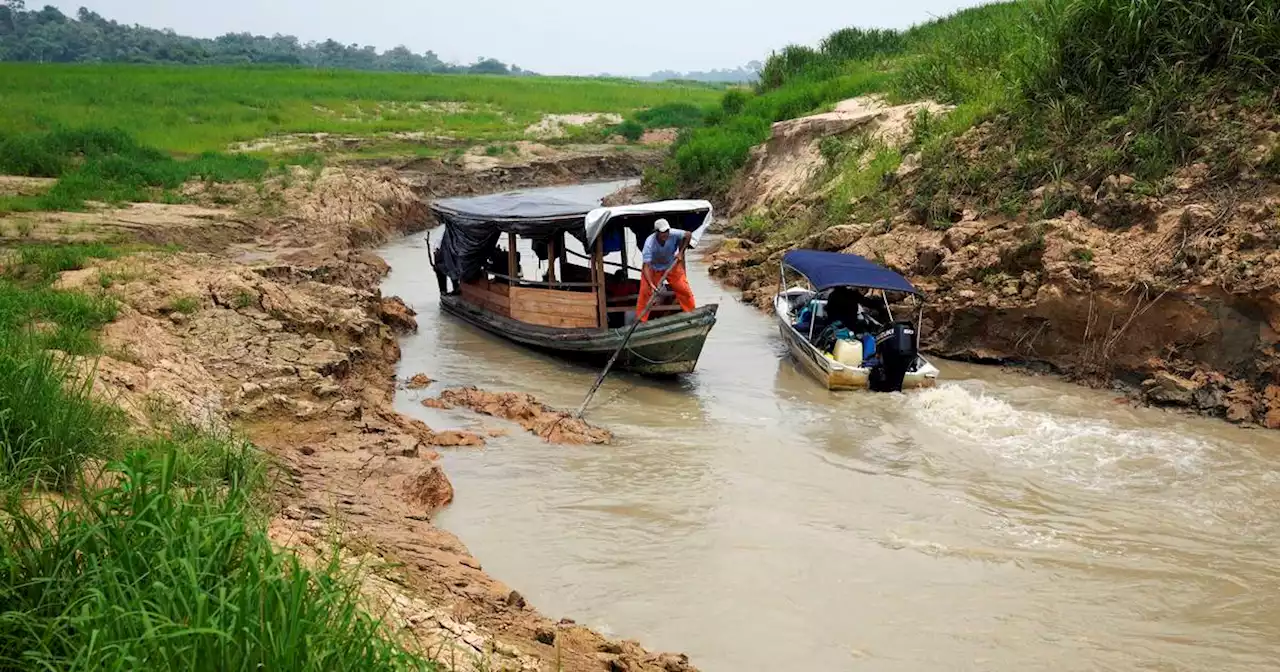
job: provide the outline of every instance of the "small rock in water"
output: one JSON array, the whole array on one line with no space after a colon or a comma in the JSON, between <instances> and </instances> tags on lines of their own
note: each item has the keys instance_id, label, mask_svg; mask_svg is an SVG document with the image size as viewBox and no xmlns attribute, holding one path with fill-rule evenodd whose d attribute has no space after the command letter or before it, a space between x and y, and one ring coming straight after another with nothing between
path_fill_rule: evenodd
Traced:
<instances>
[{"instance_id":1,"label":"small rock in water","mask_svg":"<svg viewBox=\"0 0 1280 672\"><path fill-rule=\"evenodd\" d=\"M425 388L433 382L431 378L421 372L411 377L406 384L406 388L412 390L416 390Z\"/></svg>"},{"instance_id":2,"label":"small rock in water","mask_svg":"<svg viewBox=\"0 0 1280 672\"><path fill-rule=\"evenodd\" d=\"M1143 382L1142 386L1146 397L1152 403L1168 405L1187 406L1192 405L1196 388L1195 383L1166 372L1159 372Z\"/></svg>"}]
</instances>

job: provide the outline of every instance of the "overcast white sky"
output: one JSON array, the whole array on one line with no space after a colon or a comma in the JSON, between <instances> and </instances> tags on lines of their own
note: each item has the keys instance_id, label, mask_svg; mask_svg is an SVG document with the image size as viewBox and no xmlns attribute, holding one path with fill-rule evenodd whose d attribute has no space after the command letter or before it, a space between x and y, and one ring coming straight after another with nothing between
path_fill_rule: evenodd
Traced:
<instances>
[{"instance_id":1,"label":"overcast white sky","mask_svg":"<svg viewBox=\"0 0 1280 672\"><path fill-rule=\"evenodd\" d=\"M209 38L228 32L294 34L304 41L332 38L344 43L372 44L382 50L403 44L418 53L432 49L445 61L470 62L483 55L546 74L598 74L644 75L659 70L687 71L737 67L753 60L762 60L770 51L790 43L814 44L833 30L850 25L901 28L981 2L977 0L800 0L728 2L724 0L416 0L69 0L27 0L29 9L52 3L72 16L81 5L122 23L172 29L183 34Z\"/></svg>"}]
</instances>

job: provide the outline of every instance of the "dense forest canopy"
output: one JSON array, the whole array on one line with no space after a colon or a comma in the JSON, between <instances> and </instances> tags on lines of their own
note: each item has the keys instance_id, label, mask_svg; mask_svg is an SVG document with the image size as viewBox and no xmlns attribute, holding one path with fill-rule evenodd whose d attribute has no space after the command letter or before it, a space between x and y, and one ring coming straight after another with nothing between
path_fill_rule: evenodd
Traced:
<instances>
[{"instance_id":1,"label":"dense forest canopy","mask_svg":"<svg viewBox=\"0 0 1280 672\"><path fill-rule=\"evenodd\" d=\"M278 34L270 37L241 33L230 33L210 40L177 35L174 31L124 25L83 8L73 17L68 17L55 7L27 10L24 0L0 0L0 60L12 61L72 63L77 62L171 63L176 64L269 64L384 71L492 74L535 74L491 58L482 58L470 65L463 66L445 63L431 50L418 55L402 45L379 53L374 46L345 45L334 40L301 43L297 37Z\"/></svg>"}]
</instances>

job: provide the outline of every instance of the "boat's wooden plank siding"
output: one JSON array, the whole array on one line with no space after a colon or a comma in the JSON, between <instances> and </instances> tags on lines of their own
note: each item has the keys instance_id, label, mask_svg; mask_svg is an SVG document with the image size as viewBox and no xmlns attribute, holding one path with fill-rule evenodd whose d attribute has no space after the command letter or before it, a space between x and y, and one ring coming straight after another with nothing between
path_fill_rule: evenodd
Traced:
<instances>
[{"instance_id":1,"label":"boat's wooden plank siding","mask_svg":"<svg viewBox=\"0 0 1280 672\"><path fill-rule=\"evenodd\" d=\"M512 287L510 291L510 312L509 317L526 323L559 328L590 328L599 326L597 299L594 292L578 292L520 287Z\"/></svg>"},{"instance_id":2,"label":"boat's wooden plank siding","mask_svg":"<svg viewBox=\"0 0 1280 672\"><path fill-rule=\"evenodd\" d=\"M504 284L490 283L486 278L472 283L462 283L460 288L462 297L468 302L478 307L506 317L511 317L510 300L507 294L508 286Z\"/></svg>"}]
</instances>

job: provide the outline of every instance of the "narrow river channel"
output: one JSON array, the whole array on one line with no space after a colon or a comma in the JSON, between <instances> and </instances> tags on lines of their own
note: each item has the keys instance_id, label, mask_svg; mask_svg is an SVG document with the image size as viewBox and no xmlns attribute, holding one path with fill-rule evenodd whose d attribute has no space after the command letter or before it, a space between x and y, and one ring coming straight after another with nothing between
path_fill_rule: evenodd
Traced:
<instances>
[{"instance_id":1,"label":"narrow river channel","mask_svg":"<svg viewBox=\"0 0 1280 672\"><path fill-rule=\"evenodd\" d=\"M518 589L550 617L568 616L613 636L638 639L652 649L684 651L707 672L766 670L982 671L1077 670L1280 670L1280 663L1280 465L1280 436L1116 403L1115 395L989 368L942 362L944 386L903 396L826 392L789 361L770 317L738 302L694 261L689 275L699 302L720 302L719 317L695 374L672 384L615 376L599 392L589 419L616 432L616 445L588 448L547 445L517 430L484 448L447 451L442 460L458 494L437 522L458 535L492 574ZM441 313L423 233L380 250L393 269L383 287L419 312L420 332L402 340L401 376L424 371L439 382L424 391L399 393L397 408L440 429L503 426L468 413L425 409L418 401L447 386L534 392L551 405L575 408L598 373L516 347ZM589 185L559 190L568 197L597 199L617 185Z\"/></svg>"}]
</instances>

